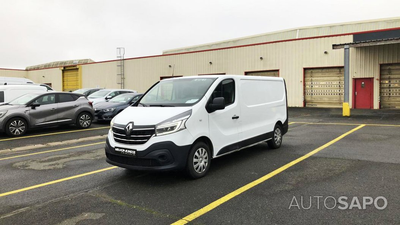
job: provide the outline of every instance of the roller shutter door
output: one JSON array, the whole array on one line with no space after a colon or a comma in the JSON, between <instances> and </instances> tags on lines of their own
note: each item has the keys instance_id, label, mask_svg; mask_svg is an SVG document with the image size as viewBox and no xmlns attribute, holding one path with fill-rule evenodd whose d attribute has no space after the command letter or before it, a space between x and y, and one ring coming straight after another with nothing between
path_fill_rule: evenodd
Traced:
<instances>
[{"instance_id":1,"label":"roller shutter door","mask_svg":"<svg viewBox=\"0 0 400 225\"><path fill-rule=\"evenodd\" d=\"M80 85L79 70L78 68L65 68L63 71L63 91L73 91L79 89L80 89Z\"/></svg>"},{"instance_id":2,"label":"roller shutter door","mask_svg":"<svg viewBox=\"0 0 400 225\"><path fill-rule=\"evenodd\" d=\"M380 81L380 98L381 108L384 109L400 109L400 64L388 64L386 65L381 65L381 69L380 74L381 74Z\"/></svg>"},{"instance_id":3,"label":"roller shutter door","mask_svg":"<svg viewBox=\"0 0 400 225\"><path fill-rule=\"evenodd\" d=\"M279 77L279 70L271 70L267 71L258 71L250 72L246 72L245 75L256 76L264 76L275 77Z\"/></svg>"},{"instance_id":4,"label":"roller shutter door","mask_svg":"<svg viewBox=\"0 0 400 225\"><path fill-rule=\"evenodd\" d=\"M342 106L344 98L344 67L338 68L327 68L309 69L305 69L305 107L310 107L340 108Z\"/></svg>"}]
</instances>

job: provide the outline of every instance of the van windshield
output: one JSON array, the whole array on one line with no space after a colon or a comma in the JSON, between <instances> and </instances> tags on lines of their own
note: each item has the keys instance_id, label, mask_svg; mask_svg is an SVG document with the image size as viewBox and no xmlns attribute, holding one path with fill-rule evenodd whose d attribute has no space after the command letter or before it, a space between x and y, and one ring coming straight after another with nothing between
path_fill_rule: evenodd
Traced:
<instances>
[{"instance_id":1,"label":"van windshield","mask_svg":"<svg viewBox=\"0 0 400 225\"><path fill-rule=\"evenodd\" d=\"M15 99L9 102L9 104L16 105L24 105L26 104L33 99L40 95L40 93L29 93L31 94L26 94Z\"/></svg>"},{"instance_id":2,"label":"van windshield","mask_svg":"<svg viewBox=\"0 0 400 225\"><path fill-rule=\"evenodd\" d=\"M190 106L196 104L204 95L212 84L217 78L197 78L185 79L173 79L165 80L161 81L150 90L146 94L140 101L139 105L144 106L153 106L158 107L171 106Z\"/></svg>"}]
</instances>

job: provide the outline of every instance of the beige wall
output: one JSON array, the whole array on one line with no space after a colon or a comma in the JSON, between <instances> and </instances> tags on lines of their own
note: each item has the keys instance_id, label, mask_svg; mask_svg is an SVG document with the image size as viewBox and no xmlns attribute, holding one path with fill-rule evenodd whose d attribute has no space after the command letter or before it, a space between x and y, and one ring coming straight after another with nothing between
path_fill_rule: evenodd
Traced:
<instances>
[{"instance_id":1,"label":"beige wall","mask_svg":"<svg viewBox=\"0 0 400 225\"><path fill-rule=\"evenodd\" d=\"M159 80L161 76L181 75L186 76L191 75L220 73L244 75L245 71L268 70L279 70L280 76L286 79L288 88L288 102L290 106L303 107L303 72L304 68L309 68L343 66L344 62L343 51L332 50L332 44L352 42L352 35L326 38L303 40L237 48L223 50L154 57L126 60L125 65L125 88L132 89L142 92L146 91L149 87ZM116 62L108 62L87 65L83 65L83 87L93 87L97 85L101 87L118 87L116 84ZM324 54L325 50L329 54ZM263 56L263 60L259 59ZM212 64L208 64L211 60Z\"/></svg>"},{"instance_id":2,"label":"beige wall","mask_svg":"<svg viewBox=\"0 0 400 225\"><path fill-rule=\"evenodd\" d=\"M17 77L26 78L30 79L27 77L28 75L27 71L23 70L4 69L1 69L0 67L0 77Z\"/></svg>"},{"instance_id":3,"label":"beige wall","mask_svg":"<svg viewBox=\"0 0 400 225\"><path fill-rule=\"evenodd\" d=\"M62 89L62 70L59 68L50 68L52 69L48 69L36 70L28 71L28 78L32 80L36 83L50 83L52 84L52 88L57 91L61 91Z\"/></svg>"}]
</instances>

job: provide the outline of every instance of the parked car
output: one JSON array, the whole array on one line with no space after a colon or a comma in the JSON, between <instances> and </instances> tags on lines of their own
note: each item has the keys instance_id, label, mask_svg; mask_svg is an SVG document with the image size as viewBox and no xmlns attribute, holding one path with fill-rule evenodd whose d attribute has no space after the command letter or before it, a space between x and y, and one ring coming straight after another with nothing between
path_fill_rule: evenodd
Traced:
<instances>
[{"instance_id":1,"label":"parked car","mask_svg":"<svg viewBox=\"0 0 400 225\"><path fill-rule=\"evenodd\" d=\"M160 81L151 87L133 106L129 107L113 118L110 124L111 128L108 134L105 148L107 162L114 165L134 170L186 170L189 176L193 178L199 178L205 176L210 167L213 158L219 157L265 142L273 149L280 148L283 136L288 130L287 98L284 78L229 75L223 76L210 76L173 78Z\"/></svg>"},{"instance_id":2,"label":"parked car","mask_svg":"<svg viewBox=\"0 0 400 225\"><path fill-rule=\"evenodd\" d=\"M93 106L101 102L104 102L113 98L121 94L128 93L135 93L137 92L133 90L123 89L102 89L88 96L88 99L92 102Z\"/></svg>"},{"instance_id":3,"label":"parked car","mask_svg":"<svg viewBox=\"0 0 400 225\"><path fill-rule=\"evenodd\" d=\"M131 105L135 103L143 94L131 93L125 93L127 94L122 94L115 97L108 101L96 104L95 109L95 118L99 121L106 121L110 120L119 113L126 108Z\"/></svg>"},{"instance_id":4,"label":"parked car","mask_svg":"<svg viewBox=\"0 0 400 225\"><path fill-rule=\"evenodd\" d=\"M28 85L24 84L26 85L0 85L0 103L7 102L8 102L28 93L43 93L47 92L47 88L37 85Z\"/></svg>"},{"instance_id":5,"label":"parked car","mask_svg":"<svg viewBox=\"0 0 400 225\"><path fill-rule=\"evenodd\" d=\"M82 88L84 89L80 89L73 91L73 93L77 93L85 95L87 97L95 92L96 92L102 89L103 88Z\"/></svg>"},{"instance_id":6,"label":"parked car","mask_svg":"<svg viewBox=\"0 0 400 225\"><path fill-rule=\"evenodd\" d=\"M94 110L88 99L83 95L74 93L56 92L48 92L44 93L29 93L2 105L0 105L0 131L6 132L10 136L23 136L29 129L41 127L65 124L74 124L80 128L88 128L91 126L94 115Z\"/></svg>"}]
</instances>

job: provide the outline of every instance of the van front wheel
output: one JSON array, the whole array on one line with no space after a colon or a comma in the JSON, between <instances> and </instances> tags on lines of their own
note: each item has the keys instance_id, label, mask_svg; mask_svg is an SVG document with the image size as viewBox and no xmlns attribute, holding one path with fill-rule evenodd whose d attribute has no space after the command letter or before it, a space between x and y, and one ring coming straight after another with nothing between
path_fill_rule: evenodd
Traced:
<instances>
[{"instance_id":1,"label":"van front wheel","mask_svg":"<svg viewBox=\"0 0 400 225\"><path fill-rule=\"evenodd\" d=\"M187 172L189 176L195 179L205 176L208 171L210 167L211 159L210 149L208 145L203 142L198 142L193 145L189 154L189 156L187 164Z\"/></svg>"},{"instance_id":2,"label":"van front wheel","mask_svg":"<svg viewBox=\"0 0 400 225\"><path fill-rule=\"evenodd\" d=\"M282 127L278 124L276 124L273 132L273 136L272 139L267 142L270 148L275 149L280 148L280 147L282 143L282 137L283 139L282 132Z\"/></svg>"}]
</instances>

